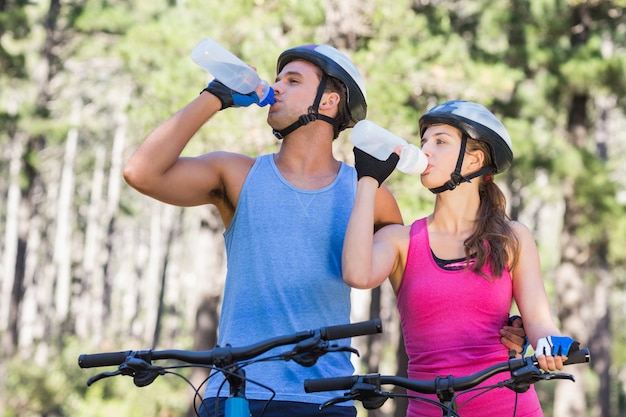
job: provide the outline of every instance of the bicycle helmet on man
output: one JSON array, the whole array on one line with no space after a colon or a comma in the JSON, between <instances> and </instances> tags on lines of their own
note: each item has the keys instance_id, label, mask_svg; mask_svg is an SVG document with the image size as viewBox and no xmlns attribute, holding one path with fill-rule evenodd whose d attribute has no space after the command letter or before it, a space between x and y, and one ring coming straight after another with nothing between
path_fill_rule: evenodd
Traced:
<instances>
[{"instance_id":1,"label":"bicycle helmet on man","mask_svg":"<svg viewBox=\"0 0 626 417\"><path fill-rule=\"evenodd\" d=\"M421 137L429 126L437 124L447 124L460 130L462 134L461 148L455 169L451 174L451 179L441 186L429 190L435 194L454 189L463 182L468 182L472 179L483 175L500 173L510 167L513 158L512 143L509 133L502 123L486 108L479 104L462 100L452 100L433 107L420 118L419 123ZM473 173L463 176L461 172L468 137L480 141L487 143L490 149L492 164L484 167Z\"/></svg>"},{"instance_id":2,"label":"bicycle helmet on man","mask_svg":"<svg viewBox=\"0 0 626 417\"><path fill-rule=\"evenodd\" d=\"M302 60L310 62L316 65L322 70L322 76L314 102L309 108L307 114L300 115L299 119L284 129L273 131L274 135L280 140L298 128L316 120L322 120L333 125L336 138L341 131L354 125L359 121L365 118L367 110L366 93L363 81L358 70L348 57L332 46L324 44L310 44L295 47L285 50L279 57L277 63L277 74L290 62L296 60ZM332 118L319 113L319 105L330 77L338 80L346 87L346 102L344 106L344 117L340 109L338 117Z\"/></svg>"}]
</instances>

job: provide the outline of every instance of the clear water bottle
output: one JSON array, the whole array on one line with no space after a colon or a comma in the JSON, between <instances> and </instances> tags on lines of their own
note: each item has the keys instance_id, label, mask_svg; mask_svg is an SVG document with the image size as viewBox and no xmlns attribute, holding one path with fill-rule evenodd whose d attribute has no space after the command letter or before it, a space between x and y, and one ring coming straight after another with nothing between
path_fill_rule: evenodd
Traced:
<instances>
[{"instance_id":1,"label":"clear water bottle","mask_svg":"<svg viewBox=\"0 0 626 417\"><path fill-rule=\"evenodd\" d=\"M368 120L361 120L353 127L351 135L351 141L356 147L380 160L386 160L397 147L401 146L400 158L397 167L397 169L404 173L418 175L426 169L428 162L427 158L419 148L407 142L398 136Z\"/></svg>"},{"instance_id":2,"label":"clear water bottle","mask_svg":"<svg viewBox=\"0 0 626 417\"><path fill-rule=\"evenodd\" d=\"M204 38L193 49L191 58L195 63L208 72L215 78L232 90L242 94L249 94L255 91L260 83L264 86L263 91L259 98L259 106L274 103L274 92L267 81L261 79L256 71L218 43L210 38Z\"/></svg>"}]
</instances>

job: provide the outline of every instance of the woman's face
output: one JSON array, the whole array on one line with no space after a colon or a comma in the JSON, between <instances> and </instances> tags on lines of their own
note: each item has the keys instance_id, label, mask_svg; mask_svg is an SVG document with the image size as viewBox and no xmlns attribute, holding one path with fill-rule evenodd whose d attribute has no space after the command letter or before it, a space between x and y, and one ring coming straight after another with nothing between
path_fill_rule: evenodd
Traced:
<instances>
[{"instance_id":1,"label":"woman's face","mask_svg":"<svg viewBox=\"0 0 626 417\"><path fill-rule=\"evenodd\" d=\"M434 188L442 185L450 179L450 174L455 171L460 151L462 140L462 132L456 128L449 125L438 124L429 126L425 131L421 142L422 150L428 158L429 163L421 178L422 184L429 188ZM468 137L461 169L461 175L469 175L476 172L481 169L485 161L484 152L476 145L480 143Z\"/></svg>"},{"instance_id":2,"label":"woman's face","mask_svg":"<svg viewBox=\"0 0 626 417\"><path fill-rule=\"evenodd\" d=\"M428 159L428 164L426 169L421 175L422 184L428 188L434 188L440 186L450 179L450 175L455 169L460 149L462 136L460 131L452 126L441 124L429 126L425 131L421 140L421 148Z\"/></svg>"}]
</instances>

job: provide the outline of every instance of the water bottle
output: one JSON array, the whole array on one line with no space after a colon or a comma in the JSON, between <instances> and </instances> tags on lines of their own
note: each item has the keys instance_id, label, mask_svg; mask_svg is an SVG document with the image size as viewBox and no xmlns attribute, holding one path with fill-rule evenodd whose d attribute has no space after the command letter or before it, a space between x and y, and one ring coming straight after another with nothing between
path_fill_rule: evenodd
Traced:
<instances>
[{"instance_id":1,"label":"water bottle","mask_svg":"<svg viewBox=\"0 0 626 417\"><path fill-rule=\"evenodd\" d=\"M240 59L211 38L204 38L193 49L191 58L195 63L208 72L216 79L232 90L242 94L249 94L255 91L260 83L264 86L263 91L259 98L259 106L274 103L274 92L267 81L261 79L255 70L242 61Z\"/></svg>"},{"instance_id":2,"label":"water bottle","mask_svg":"<svg viewBox=\"0 0 626 417\"><path fill-rule=\"evenodd\" d=\"M351 141L356 147L380 160L386 160L398 146L402 146L397 169L404 173L417 175L422 173L426 169L428 162L427 158L420 149L385 129L368 120L361 120L353 127L351 135Z\"/></svg>"}]
</instances>

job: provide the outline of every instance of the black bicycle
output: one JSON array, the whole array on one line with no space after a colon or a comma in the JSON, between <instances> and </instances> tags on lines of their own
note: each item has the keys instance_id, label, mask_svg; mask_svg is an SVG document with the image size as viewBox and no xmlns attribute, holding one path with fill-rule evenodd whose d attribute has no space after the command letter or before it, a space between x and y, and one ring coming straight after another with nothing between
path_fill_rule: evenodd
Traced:
<instances>
[{"instance_id":1,"label":"black bicycle","mask_svg":"<svg viewBox=\"0 0 626 417\"><path fill-rule=\"evenodd\" d=\"M225 417L250 417L249 405L245 395L246 376L244 367L253 363L272 360L287 361L291 360L303 366L313 366L319 358L327 353L348 351L358 355L358 351L350 346L329 343L330 341L383 332L380 318L364 322L326 327L272 338L245 347L217 346L211 350L201 351L175 350L156 350L124 351L89 354L81 354L78 359L78 363L81 368L89 368L109 366L118 366L117 370L109 372L102 372L90 378L87 382L88 387L100 379L120 375L132 376L135 386L144 387L153 382L159 375L172 374L182 378L191 386L195 393L194 400L202 400L199 390L187 378L175 371L182 368L205 367L222 373L229 384L230 393L226 403ZM263 354L274 348L293 344L293 348L280 354L259 358ZM156 360L173 360L184 363L165 366L151 364ZM197 406L195 412L199 415Z\"/></svg>"},{"instance_id":2,"label":"black bicycle","mask_svg":"<svg viewBox=\"0 0 626 417\"><path fill-rule=\"evenodd\" d=\"M320 409L345 401L354 400L362 402L364 408L369 409L379 408L390 398L402 397L415 399L437 405L441 408L443 417L461 417L458 411L457 398L461 393L474 389L484 392L498 388L507 388L519 393L526 392L532 384L542 380L565 379L574 381L573 375L559 372L544 372L538 366L538 361L534 355L522 358L513 358L470 375L462 377L444 376L429 380L415 380L404 377L373 374L305 380L304 385L306 393L341 390L347 391L343 396L334 398L321 405ZM579 348L576 343L571 348L565 365L581 363L588 363L590 359L590 351L586 348ZM418 395L389 392L381 389L381 385L394 385L421 394L437 394L438 402ZM509 372L511 377L494 385L474 388L478 385L494 375Z\"/></svg>"}]
</instances>

